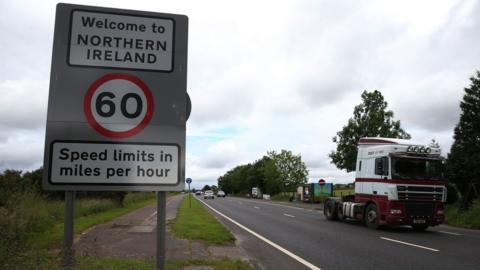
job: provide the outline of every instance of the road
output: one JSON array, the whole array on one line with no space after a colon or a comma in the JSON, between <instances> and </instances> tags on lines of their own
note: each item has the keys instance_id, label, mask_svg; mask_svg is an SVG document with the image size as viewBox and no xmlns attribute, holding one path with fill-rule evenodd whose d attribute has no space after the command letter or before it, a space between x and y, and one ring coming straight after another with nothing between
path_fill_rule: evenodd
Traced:
<instances>
[{"instance_id":1,"label":"road","mask_svg":"<svg viewBox=\"0 0 480 270\"><path fill-rule=\"evenodd\" d=\"M243 247L260 261L263 269L327 269L436 269L480 269L480 231L455 228L443 225L431 228L424 232L416 232L407 227L378 230L372 230L353 222L336 222L326 220L321 211L290 206L267 201L227 197L206 200L196 197L215 210L210 210L236 234L240 234L244 241Z\"/></svg>"}]
</instances>

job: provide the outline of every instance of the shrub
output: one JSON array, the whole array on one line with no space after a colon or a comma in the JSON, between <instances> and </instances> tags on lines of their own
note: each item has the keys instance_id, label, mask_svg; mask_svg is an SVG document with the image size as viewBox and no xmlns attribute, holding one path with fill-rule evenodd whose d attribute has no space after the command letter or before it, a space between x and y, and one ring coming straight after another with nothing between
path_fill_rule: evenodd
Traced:
<instances>
[{"instance_id":1,"label":"shrub","mask_svg":"<svg viewBox=\"0 0 480 270\"><path fill-rule=\"evenodd\" d=\"M459 197L458 192L458 191L455 185L451 183L447 183L446 185L447 189L447 199L446 203L449 204L453 204L457 202Z\"/></svg>"}]
</instances>

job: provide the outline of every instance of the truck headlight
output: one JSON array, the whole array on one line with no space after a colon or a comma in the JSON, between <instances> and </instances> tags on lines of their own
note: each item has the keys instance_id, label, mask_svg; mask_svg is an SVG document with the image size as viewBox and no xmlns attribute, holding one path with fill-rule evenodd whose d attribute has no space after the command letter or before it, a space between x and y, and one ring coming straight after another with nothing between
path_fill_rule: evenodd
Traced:
<instances>
[{"instance_id":1,"label":"truck headlight","mask_svg":"<svg viewBox=\"0 0 480 270\"><path fill-rule=\"evenodd\" d=\"M390 209L390 214L402 214L402 210L400 209Z\"/></svg>"}]
</instances>

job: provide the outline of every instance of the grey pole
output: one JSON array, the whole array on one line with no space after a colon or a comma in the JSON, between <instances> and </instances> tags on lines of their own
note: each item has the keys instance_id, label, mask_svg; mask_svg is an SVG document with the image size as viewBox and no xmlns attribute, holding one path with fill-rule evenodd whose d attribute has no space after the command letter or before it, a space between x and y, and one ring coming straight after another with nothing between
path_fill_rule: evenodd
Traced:
<instances>
[{"instance_id":1,"label":"grey pole","mask_svg":"<svg viewBox=\"0 0 480 270\"><path fill-rule=\"evenodd\" d=\"M191 208L191 197L190 184L188 184L188 188L189 192L188 191L189 197L189 208Z\"/></svg>"},{"instance_id":2,"label":"grey pole","mask_svg":"<svg viewBox=\"0 0 480 270\"><path fill-rule=\"evenodd\" d=\"M65 191L65 205L64 228L64 238L63 259L63 263L64 269L74 269L74 252L73 248L74 228L74 211L75 191Z\"/></svg>"},{"instance_id":3,"label":"grey pole","mask_svg":"<svg viewBox=\"0 0 480 270\"><path fill-rule=\"evenodd\" d=\"M158 191L157 194L157 255L157 270L162 270L166 269L165 242L165 233L166 229L165 225L166 215L166 191Z\"/></svg>"}]
</instances>

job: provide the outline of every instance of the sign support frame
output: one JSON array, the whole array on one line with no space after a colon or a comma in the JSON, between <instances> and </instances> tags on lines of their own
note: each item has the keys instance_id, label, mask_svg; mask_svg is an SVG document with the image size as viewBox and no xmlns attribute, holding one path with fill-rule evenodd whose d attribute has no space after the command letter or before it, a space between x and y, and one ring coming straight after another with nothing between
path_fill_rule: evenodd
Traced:
<instances>
[{"instance_id":1,"label":"sign support frame","mask_svg":"<svg viewBox=\"0 0 480 270\"><path fill-rule=\"evenodd\" d=\"M166 191L158 191L157 194L157 248L156 252L157 262L157 270L162 270L166 269L165 243L166 221Z\"/></svg>"},{"instance_id":2,"label":"sign support frame","mask_svg":"<svg viewBox=\"0 0 480 270\"><path fill-rule=\"evenodd\" d=\"M65 202L64 225L64 235L63 258L63 268L69 270L74 269L75 261L75 256L74 258L75 253L73 248L74 232L74 217L75 215L74 210L75 204L75 191L65 191Z\"/></svg>"}]
</instances>

